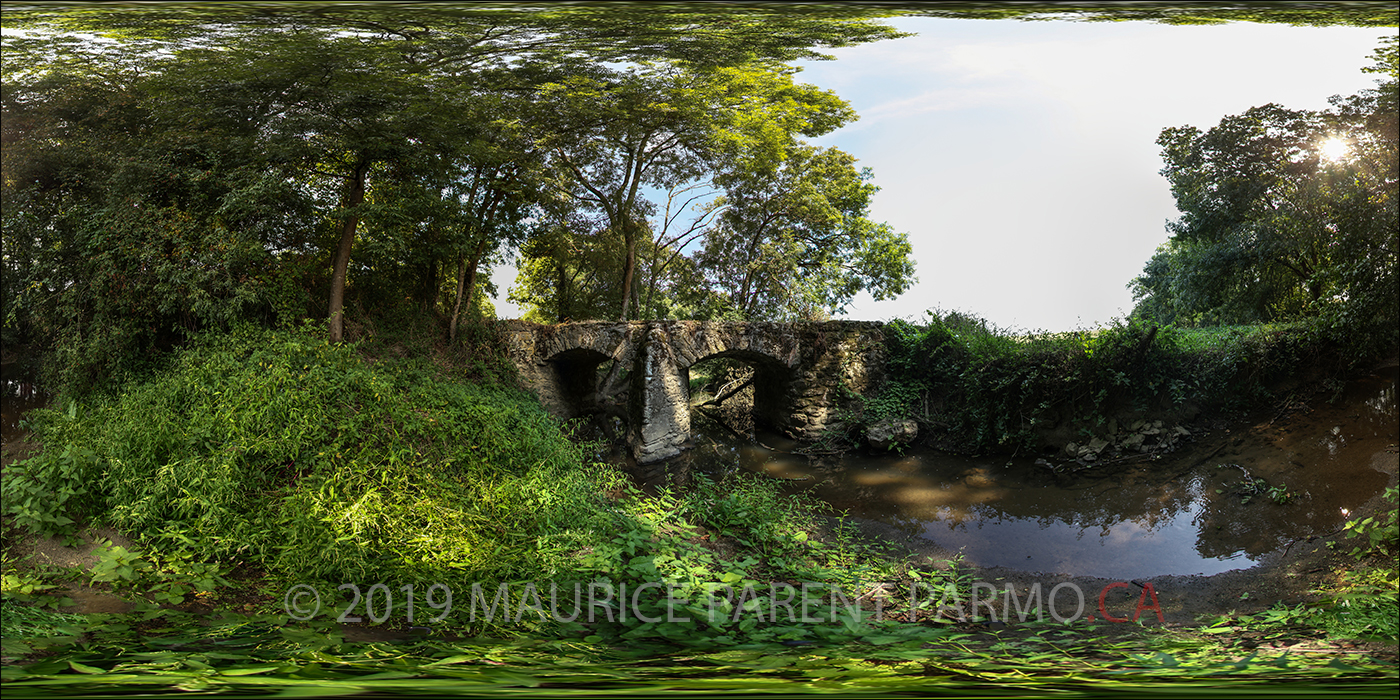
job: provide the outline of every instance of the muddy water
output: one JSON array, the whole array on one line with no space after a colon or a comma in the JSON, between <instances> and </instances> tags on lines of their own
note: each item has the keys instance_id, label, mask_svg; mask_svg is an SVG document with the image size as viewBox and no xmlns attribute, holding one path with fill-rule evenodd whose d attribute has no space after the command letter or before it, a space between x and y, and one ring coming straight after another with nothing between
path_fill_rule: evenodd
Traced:
<instances>
[{"instance_id":1,"label":"muddy water","mask_svg":"<svg viewBox=\"0 0 1400 700\"><path fill-rule=\"evenodd\" d=\"M1212 574L1253 566L1258 558L1309 537L1337 532L1349 514L1384 489L1393 477L1379 469L1383 453L1397 449L1396 367L1349 384L1340 392L1294 403L1282 414L1265 415L1256 422L1211 430L1198 428L1185 446L1152 462L1085 469L1074 462L1055 470L1030 458L968 458L914 448L901 455L849 454L811 458L786 452L796 446L774 435L760 435L761 445L734 446L731 435L696 420L698 448L687 458L688 467L714 472L737 468L787 480L787 491L810 495L854 517L881 521L963 555L970 564L1123 580L1163 575ZM1248 497L1247 476L1287 489L1287 502L1277 503L1262 492Z\"/></svg>"}]
</instances>

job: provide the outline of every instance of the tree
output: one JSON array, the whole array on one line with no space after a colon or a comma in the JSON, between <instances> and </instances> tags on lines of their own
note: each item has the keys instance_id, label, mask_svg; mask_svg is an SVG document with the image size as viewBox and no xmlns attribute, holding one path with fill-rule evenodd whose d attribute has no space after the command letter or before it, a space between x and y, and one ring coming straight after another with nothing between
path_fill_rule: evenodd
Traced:
<instances>
[{"instance_id":1,"label":"tree","mask_svg":"<svg viewBox=\"0 0 1400 700\"><path fill-rule=\"evenodd\" d=\"M668 188L704 174L713 144L717 96L704 90L703 78L671 63L658 66L645 65L625 71L595 70L592 75L572 75L562 81L540 87L537 131L550 130L543 140L580 204L601 212L609 230L621 237L623 266L619 295L619 319L629 319L637 265L638 243L648 206L640 193L644 185Z\"/></svg>"},{"instance_id":2,"label":"tree","mask_svg":"<svg viewBox=\"0 0 1400 700\"><path fill-rule=\"evenodd\" d=\"M1130 285L1138 302L1136 313L1164 322L1190 324L1247 323L1331 314L1349 314L1365 307L1367 316L1395 319L1396 179L1394 68L1378 88L1349 98L1333 97L1334 109L1319 112L1292 110L1271 104L1228 117L1206 132L1188 126L1164 129L1159 139L1166 165L1162 172L1171 183L1181 217L1167 226L1172 236ZM1394 41L1377 52L1377 58L1395 65Z\"/></svg>"},{"instance_id":3,"label":"tree","mask_svg":"<svg viewBox=\"0 0 1400 700\"><path fill-rule=\"evenodd\" d=\"M863 289L879 300L901 294L914 280L908 237L867 219L870 197L879 189L868 182L872 172L855 168L855 158L838 149L798 145L778 164L752 163L717 178L724 187L726 210L719 216L719 225L707 238L695 261L709 279L709 287L735 316L745 319L824 318L839 312Z\"/></svg>"},{"instance_id":4,"label":"tree","mask_svg":"<svg viewBox=\"0 0 1400 700\"><path fill-rule=\"evenodd\" d=\"M149 123L163 129L177 123L184 134L204 134L202 149L211 154L220 135L263 162L263 172L280 175L300 207L308 192L332 193L313 201L335 224L333 235L317 236L329 271L328 332L335 341L343 336L344 295L354 268L351 259L365 214L392 205L388 188L375 196L375 178L398 177L442 128L452 93L468 90L493 70L522 76L583 70L577 66L663 59L710 67L764 60L823 58L818 49L852 45L901 35L891 28L860 19L860 11L827 15L668 11L637 13L574 7L556 11L446 8L407 15L395 9L355 6L304 8L293 5L248 10L237 6L152 6L116 12L97 7L71 11L37 7L6 11L6 27L33 33L4 36L7 86L34 82L53 69L80 68L97 77L124 72L165 86L167 98L145 103ZM487 200L476 201L475 237L457 256L459 299L470 294L468 279L495 242L484 239L505 231L491 223L514 215ZM393 225L422 232L421 246L457 245L463 241L421 222ZM211 158L203 179L221 183L226 172L218 158ZM415 251L431 271L442 266L438 253ZM114 42L99 46L83 37L97 35ZM288 249L271 243L267 251L280 257ZM12 189L10 202L33 202ZM509 177L482 174L504 186ZM18 297L7 289L6 306ZM635 237L634 224L620 230Z\"/></svg>"},{"instance_id":5,"label":"tree","mask_svg":"<svg viewBox=\"0 0 1400 700\"><path fill-rule=\"evenodd\" d=\"M643 186L675 191L695 186L718 171L739 167L762 168L782 159L798 135L813 136L828 132L855 117L848 105L833 94L792 80L795 69L757 62L733 68L699 69L680 63L645 64L620 72L599 67L587 75L575 74L540 88L536 131L549 133L543 140L581 205L601 212L610 230L621 236L623 267L619 296L620 319L630 318L637 294L635 284L646 217L655 207L643 197ZM653 241L648 234L645 245L659 251L671 244L665 240ZM670 230L669 213L663 226L651 228L665 238Z\"/></svg>"},{"instance_id":6,"label":"tree","mask_svg":"<svg viewBox=\"0 0 1400 700\"><path fill-rule=\"evenodd\" d=\"M3 211L5 344L32 344L56 352L46 363L59 381L77 389L90 386L123 369L135 369L149 360L150 350L170 347L191 332L251 320L268 323L274 314L277 280L275 251L288 248L307 212L306 200L243 146L250 140L213 139L169 109L168 87L136 64L74 61L38 74L7 74L4 90Z\"/></svg>"}]
</instances>

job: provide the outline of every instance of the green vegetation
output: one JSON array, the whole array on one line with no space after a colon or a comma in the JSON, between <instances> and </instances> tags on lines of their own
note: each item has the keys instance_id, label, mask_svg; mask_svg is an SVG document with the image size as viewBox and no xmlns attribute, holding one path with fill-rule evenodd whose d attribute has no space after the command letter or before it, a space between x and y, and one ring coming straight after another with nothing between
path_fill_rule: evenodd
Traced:
<instances>
[{"instance_id":1,"label":"green vegetation","mask_svg":"<svg viewBox=\"0 0 1400 700\"><path fill-rule=\"evenodd\" d=\"M930 312L926 325L895 321L886 330L891 382L881 394L864 399L857 424L897 415L913 416L929 428L937 445L973 451L1039 449L1052 428L1071 438L1096 434L1109 419L1122 413L1195 415L1205 410L1236 409L1253 405L1302 366L1339 373L1400 344L1400 274L1396 187L1396 112L1400 57L1394 37L1383 41L1368 72L1382 74L1376 89L1333 101L1335 110L1313 113L1268 105L1228 118L1205 134L1190 126L1164 130L1159 140L1181 219L1168 225L1171 237L1131 284L1138 302L1130 318L1104 329L1058 334L1012 334L967 314Z\"/></svg>"},{"instance_id":2,"label":"green vegetation","mask_svg":"<svg viewBox=\"0 0 1400 700\"><path fill-rule=\"evenodd\" d=\"M1350 551L1351 555L1358 558L1389 554L1393 556L1400 545L1400 510L1392 509L1385 513L1371 516L1352 521L1348 521L1345 526L1347 537L1362 541ZM1400 498L1400 488L1388 487L1383 497L1395 505Z\"/></svg>"},{"instance_id":3,"label":"green vegetation","mask_svg":"<svg viewBox=\"0 0 1400 700\"><path fill-rule=\"evenodd\" d=\"M1258 614L1232 616L1217 620L1203 631L1210 634L1252 632L1264 639L1295 638L1302 632L1317 630L1333 638L1375 640L1393 643L1400 637L1400 575L1395 566L1395 558L1400 541L1397 519L1400 513L1395 507L1400 489L1388 487L1382 497L1392 505L1382 513L1345 523L1347 538L1362 540L1348 553L1359 561L1358 569L1342 572L1338 583L1318 591L1323 596L1319 601L1293 606L1279 605Z\"/></svg>"},{"instance_id":4,"label":"green vegetation","mask_svg":"<svg viewBox=\"0 0 1400 700\"><path fill-rule=\"evenodd\" d=\"M45 697L119 691L157 693L293 691L304 698L352 693L548 693L561 696L627 695L658 689L686 695L729 690L752 694L927 694L933 688L967 697L994 697L1045 692L1068 698L1099 697L1107 693L1151 693L1160 697L1251 697L1283 693L1346 693L1361 697L1387 697L1394 689L1394 671L1357 659L1345 664L1331 655L1240 653L1227 636L1167 632L1107 636L1103 627L1085 629L1033 624L1031 635L975 634L944 627L882 631L849 643L806 650L780 646L755 646L719 651L637 649L570 641L438 640L353 644L327 626L281 627L276 617L225 616L194 635L175 616L138 634L114 621L91 621L84 627L59 627L60 621L34 621L62 634L86 633L91 641L78 647L71 636L36 641L50 656L25 668L5 666L6 695Z\"/></svg>"},{"instance_id":5,"label":"green vegetation","mask_svg":"<svg viewBox=\"0 0 1400 700\"><path fill-rule=\"evenodd\" d=\"M858 13L689 12L675 8L635 15L579 9L486 11L446 7L409 16L398 7L347 6L328 10L273 3L264 14L246 6L136 9L5 7L4 105L2 330L6 347L28 347L53 389L96 390L147 371L149 362L199 333L244 325L288 328L307 318L325 319L332 342L357 339L356 325L409 308L444 319L451 340L465 320L488 315L489 270L520 246L528 258L519 294L539 319L650 318L722 311L750 316L833 313L862 288L891 295L905 289L913 269L905 237L865 218L871 186L848 154L803 144L855 118L848 105L834 94L796 81L788 60L823 57L822 50L901 36ZM723 209L752 210L754 193L794 189L807 213L765 223L759 239L790 269L820 270L796 301L718 298L705 285L709 271L681 249L703 237L759 234L751 217L726 216L722 227L710 226ZM789 172L816 157L838 177L826 191L792 185ZM660 212L645 188L692 192ZM768 254L744 262L749 273L775 260Z\"/></svg>"},{"instance_id":6,"label":"green vegetation","mask_svg":"<svg viewBox=\"0 0 1400 700\"><path fill-rule=\"evenodd\" d=\"M1053 686L1072 696L1128 687L1253 692L1284 680L1335 683L1363 690L1394 681L1394 669L1360 657L1342 664L1332 652L1244 655L1222 631L1252 629L1265 636L1315 628L1353 636L1392 635L1394 575L1366 574L1322 603L1225 620L1200 632L1027 622L997 633L940 622L922 601L921 625L871 620L869 601L861 619L844 602L812 596L811 612L825 624L796 623L766 596L769 584L821 583L864 594L894 583L885 611L908 610L903 591L916 581L965 593L969 582L957 567L916 569L813 515L817 504L778 496L779 482L735 475L716 482L699 475L686 492L639 493L606 468L587 464L588 446L569 443L535 404L516 392L464 382L461 370L410 344L329 345L317 330L203 336L162 371L109 397L65 404L35 417L35 428L52 451L5 469L3 485L8 518L37 532L70 532L80 524L114 523L139 537L136 548L104 546L91 573L35 568L5 556L4 599L5 655L25 662L3 666L6 693L83 694L114 688L168 692L296 688L305 693L533 688L543 684L596 693L662 686L682 690L894 692L937 684L972 692L1010 681L1025 689ZM634 590L644 582L667 581L687 622L669 622L663 598L645 599L633 609L652 619L539 620L519 592L527 582L567 592L604 581ZM355 614L400 630L409 620L401 585L418 585L417 636L382 642L351 642L331 621L355 602L337 587L346 582L384 583L377 608L361 599ZM136 599L132 615L59 615L64 582L75 580ZM291 584L310 584L328 606L306 623L289 620L284 596ZM507 614L483 620L487 601L468 600L474 582L489 596L508 585ZM1022 345L985 334L953 346L980 350ZM432 581L457 591L450 617L443 599L423 590ZM723 586L765 592L749 599L709 596Z\"/></svg>"},{"instance_id":7,"label":"green vegetation","mask_svg":"<svg viewBox=\"0 0 1400 700\"><path fill-rule=\"evenodd\" d=\"M1396 37L1391 37L1373 54L1377 63L1366 71L1383 75L1376 88L1350 97L1333 97L1334 109L1320 112L1290 110L1271 103L1228 118L1204 133L1191 126L1164 129L1159 140L1181 218L1167 226L1172 235L1131 285L1138 303L1133 315L1162 324L1197 325L1270 322L1318 317L1368 333L1394 346L1400 284L1396 251L1400 244L1397 214L1397 95L1400 64Z\"/></svg>"},{"instance_id":8,"label":"green vegetation","mask_svg":"<svg viewBox=\"0 0 1400 700\"><path fill-rule=\"evenodd\" d=\"M105 548L92 579L120 591L136 586L159 602L182 603L187 595L210 591L222 574L251 566L266 572L268 585L313 584L333 598L336 584L351 582L439 583L459 591L497 582L587 583L599 577L623 584L673 579L684 595L696 596L707 583L755 585L788 578L860 586L895 574L875 561L857 562L865 553L844 530L823 541L809 503L778 497L776 483L733 477L718 485L705 480L685 495L642 496L614 470L587 461L588 446L570 442L537 402L523 393L465 383L426 359L368 361L354 345L329 345L316 331L252 331L203 337L162 372L113 396L35 413L34 428L50 449L3 472L5 514L29 532L72 536L80 525L108 524L138 535L150 554ZM722 558L700 543L733 542L744 555ZM667 632L633 624L614 633L666 637ZM747 637L780 634L744 629Z\"/></svg>"},{"instance_id":9,"label":"green vegetation","mask_svg":"<svg viewBox=\"0 0 1400 700\"><path fill-rule=\"evenodd\" d=\"M969 582L957 560L916 568L768 479L695 475L687 487L642 493L513 386L486 300L490 268L520 246L526 282L517 293L537 318L825 318L861 291L892 297L913 280L906 237L867 217L874 184L852 154L806 144L856 117L838 95L796 82L788 61L899 35L871 19L896 10L964 17L1031 18L1064 11L1093 21L1132 18L1189 24L1227 20L1393 25L1393 4L1352 3L1332 9L1172 7L1147 2L1123 11L1068 4L766 9L470 8L436 5L415 16L362 4L313 9L294 3L166 4L139 8L6 6L4 41L2 341L33 353L59 399L29 417L42 452L4 468L0 674L6 697L135 693L551 692L556 695L668 691L1056 693L1070 698L1122 690L1224 696L1316 690L1392 693L1395 665L1328 652L1267 653L1240 646L1239 637L1286 638L1302 629L1392 641L1396 638L1395 510L1347 524L1361 566L1319 603L1224 619L1201 631L1028 622L1001 631L954 621L901 596L915 582L965 595ZM916 415L943 445L978 451L1037 446L1048 428L1092 433L1115 412L1243 407L1304 366L1344 367L1394 339L1394 197L1373 197L1394 144L1394 71L1388 84L1321 115L1259 109L1230 124L1292 127L1295 140L1345 126L1370 149L1318 176L1270 170L1298 201L1280 219L1308 245L1232 268L1205 264L1252 251L1240 232L1264 224L1248 196L1228 227L1182 226L1147 274L1141 314L1099 332L1014 336L971 316L947 312L887 327L892 382L853 419ZM68 538L107 524L136 539L131 548L103 542L90 569L56 569L16 554L30 534ZM524 594L602 585L632 590L630 617L610 598L598 620L550 618ZM72 584L130 599L132 613L68 615ZM838 587L862 601L798 593L790 601L823 623L798 622L769 591L805 584ZM1222 132L1164 134L1175 154L1239 150ZM1186 289L1220 270L1269 281L1268 289ZM1341 252L1323 252L1314 274L1285 275L1295 253L1317 254L1332 223ZM395 641L352 643L335 619L353 614ZM634 597L659 582L689 622L672 621L665 597ZM327 605L306 615L289 593L295 585ZM717 361L693 376L698 389L733 368ZM1285 503L1288 490L1251 482L1252 493ZM509 592L497 617L475 593ZM910 613L868 620L875 602ZM1265 325L1182 328L1231 320Z\"/></svg>"},{"instance_id":10,"label":"green vegetation","mask_svg":"<svg viewBox=\"0 0 1400 700\"><path fill-rule=\"evenodd\" d=\"M937 445L972 452L1038 450L1054 428L1074 439L1101 431L1109 419L1131 412L1195 414L1208 409L1241 409L1269 396L1273 383L1294 377L1298 367L1343 367L1357 338L1338 338L1319 322L1191 329L1160 327L1133 318L1092 332L1016 335L968 314L929 312L926 324L893 321L885 329L890 381L882 393L864 401L864 422L897 414L916 418Z\"/></svg>"}]
</instances>

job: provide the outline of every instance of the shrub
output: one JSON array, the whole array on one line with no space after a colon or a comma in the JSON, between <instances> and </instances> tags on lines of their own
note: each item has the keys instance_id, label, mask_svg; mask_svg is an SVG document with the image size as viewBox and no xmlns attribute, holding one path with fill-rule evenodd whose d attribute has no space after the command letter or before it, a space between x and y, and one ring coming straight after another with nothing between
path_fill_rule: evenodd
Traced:
<instances>
[{"instance_id":1,"label":"shrub","mask_svg":"<svg viewBox=\"0 0 1400 700\"><path fill-rule=\"evenodd\" d=\"M914 416L932 430L934 439L943 445L976 452L1038 447L1043 431L1063 422L1091 432L1117 412L1170 410L1192 401L1199 408L1238 409L1268 397L1270 384L1333 355L1346 356L1351 340L1320 321L1251 326L1192 329L1159 326L1134 318L1094 331L1016 335L967 314L930 311L924 325L895 320L886 327L889 379L883 392L864 400L864 419L871 420L895 413Z\"/></svg>"},{"instance_id":2,"label":"shrub","mask_svg":"<svg viewBox=\"0 0 1400 700\"><path fill-rule=\"evenodd\" d=\"M19 523L39 532L71 533L79 520L108 523L134 533L179 532L211 556L264 562L288 577L346 581L378 576L499 575L551 569L610 518L599 497L617 478L585 462L581 446L570 443L534 399L520 392L443 380L426 359L367 363L352 346L330 346L315 331L247 331L206 337L177 356L169 368L119 394L68 403L67 410L43 412L34 422L45 452L4 472L5 508Z\"/></svg>"}]
</instances>

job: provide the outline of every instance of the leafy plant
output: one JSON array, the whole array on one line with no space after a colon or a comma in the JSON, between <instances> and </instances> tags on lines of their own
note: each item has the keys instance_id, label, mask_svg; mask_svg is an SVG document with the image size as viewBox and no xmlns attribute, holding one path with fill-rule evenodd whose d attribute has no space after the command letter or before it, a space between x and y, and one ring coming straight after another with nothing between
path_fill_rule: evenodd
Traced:
<instances>
[{"instance_id":1,"label":"leafy plant","mask_svg":"<svg viewBox=\"0 0 1400 700\"><path fill-rule=\"evenodd\" d=\"M90 583L107 583L115 591L140 594L156 605L178 605L184 603L190 593L211 593L219 587L229 585L217 563L200 561L192 551L169 551L160 555L145 556L105 541L94 550L99 562L91 569Z\"/></svg>"},{"instance_id":2,"label":"leafy plant","mask_svg":"<svg viewBox=\"0 0 1400 700\"><path fill-rule=\"evenodd\" d=\"M1400 510L1392 508L1385 512L1345 523L1343 527L1346 538L1363 541L1360 545L1353 547L1349 554L1358 559L1374 554L1385 552L1394 552L1400 539ZM1384 499L1394 504L1400 499L1400 487L1387 487L1383 494Z\"/></svg>"},{"instance_id":3,"label":"leafy plant","mask_svg":"<svg viewBox=\"0 0 1400 700\"><path fill-rule=\"evenodd\" d=\"M12 464L6 468L0 482L4 497L4 513L13 517L16 525L40 534L64 536L71 542L83 513L91 511L99 501L102 465L93 449L69 443L60 450L47 450L32 458ZM76 404L71 404L66 414L51 414L51 420L72 422L76 420Z\"/></svg>"},{"instance_id":4,"label":"leafy plant","mask_svg":"<svg viewBox=\"0 0 1400 700\"><path fill-rule=\"evenodd\" d=\"M9 600L40 606L59 607L72 604L72 599L55 592L63 589L62 585L54 581L53 576L31 570L14 567L7 562L3 575L0 575L0 595Z\"/></svg>"},{"instance_id":5,"label":"leafy plant","mask_svg":"<svg viewBox=\"0 0 1400 700\"><path fill-rule=\"evenodd\" d=\"M912 415L929 428L930 437L941 446L972 452L1041 448L1041 435L1053 426L1068 425L1093 434L1118 413L1172 410L1189 400L1202 408L1240 408L1267 397L1268 382L1334 347L1348 343L1350 336L1316 321L1256 326L1189 329L1155 325L1137 318L1117 321L1105 328L1064 333L1014 333L962 312L929 311L924 324L896 320L885 327L888 380L884 392L864 399L865 414Z\"/></svg>"}]
</instances>

